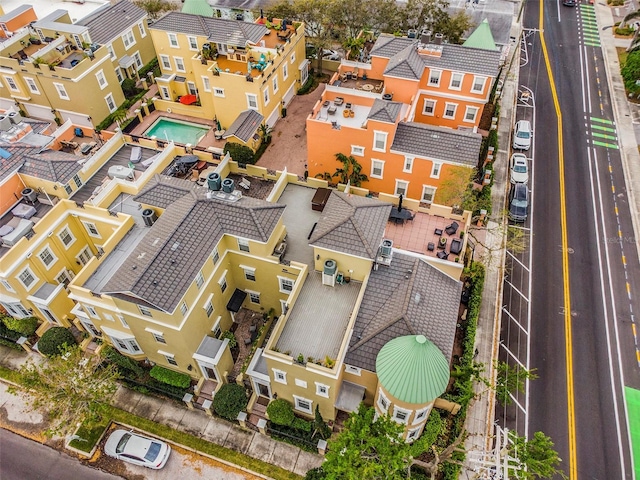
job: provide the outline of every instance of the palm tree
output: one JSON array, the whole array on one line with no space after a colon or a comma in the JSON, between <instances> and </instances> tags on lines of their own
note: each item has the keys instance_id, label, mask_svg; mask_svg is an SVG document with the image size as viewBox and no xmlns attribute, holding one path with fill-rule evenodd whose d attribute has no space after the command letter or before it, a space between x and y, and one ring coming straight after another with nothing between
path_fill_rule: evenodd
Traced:
<instances>
[{"instance_id":1,"label":"palm tree","mask_svg":"<svg viewBox=\"0 0 640 480\"><path fill-rule=\"evenodd\" d=\"M368 180L368 178L366 174L361 173L362 167L356 159L352 156L347 156L341 153L336 153L336 160L342 164L342 167L338 167L332 177L339 177L341 183L345 184L349 182L352 186L359 187L364 182Z\"/></svg>"}]
</instances>

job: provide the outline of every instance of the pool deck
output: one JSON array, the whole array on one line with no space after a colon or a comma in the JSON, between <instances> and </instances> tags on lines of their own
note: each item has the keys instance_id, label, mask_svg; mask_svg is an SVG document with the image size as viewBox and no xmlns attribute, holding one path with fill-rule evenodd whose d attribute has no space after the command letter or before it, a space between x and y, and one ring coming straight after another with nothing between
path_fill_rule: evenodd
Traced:
<instances>
[{"instance_id":1,"label":"pool deck","mask_svg":"<svg viewBox=\"0 0 640 480\"><path fill-rule=\"evenodd\" d=\"M214 127L214 122L211 120L206 120L184 115L169 113L162 111L155 111L143 118L143 121L132 130L131 134L138 136L143 136L145 131L149 129L158 118L163 117L169 119L181 120L189 123L198 124L209 127ZM216 140L214 134L214 129L211 128L207 134L198 142L197 146L205 148L210 147L214 147L223 148L227 140ZM158 140L165 140L162 138L158 137Z\"/></svg>"}]
</instances>

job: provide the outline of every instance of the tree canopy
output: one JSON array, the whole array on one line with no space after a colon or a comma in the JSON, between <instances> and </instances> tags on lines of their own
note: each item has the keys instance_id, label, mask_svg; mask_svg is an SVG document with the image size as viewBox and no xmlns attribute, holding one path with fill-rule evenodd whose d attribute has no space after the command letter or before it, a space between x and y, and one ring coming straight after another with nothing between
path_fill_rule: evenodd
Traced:
<instances>
[{"instance_id":1,"label":"tree canopy","mask_svg":"<svg viewBox=\"0 0 640 480\"><path fill-rule=\"evenodd\" d=\"M510 434L512 442L510 454L517 459L519 469L515 469L511 472L514 478L525 480L540 478L551 478L559 474L564 479L566 476L557 468L562 461L557 452L553 449L554 445L550 438L542 432L535 432L533 437L527 441L524 437L520 437L511 430Z\"/></svg>"}]
</instances>

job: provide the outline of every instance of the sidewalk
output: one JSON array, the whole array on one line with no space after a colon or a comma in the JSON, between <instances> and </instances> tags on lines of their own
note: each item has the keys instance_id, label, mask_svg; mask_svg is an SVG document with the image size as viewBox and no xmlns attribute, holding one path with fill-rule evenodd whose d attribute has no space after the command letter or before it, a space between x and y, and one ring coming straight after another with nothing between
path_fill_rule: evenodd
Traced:
<instances>
[{"instance_id":1,"label":"sidewalk","mask_svg":"<svg viewBox=\"0 0 640 480\"><path fill-rule=\"evenodd\" d=\"M145 395L120 386L112 402L115 407L200 438L303 476L311 469L320 466L324 460L323 456L304 451L292 445L280 442L262 434L247 430L218 418L207 415L204 411L187 409L177 405L173 402ZM43 442L42 433L46 428L45 416L25 409L24 402L17 397L6 393L6 387L0 383L0 425L25 436ZM13 370L29 360L40 362L43 358L36 354L28 354L0 345L0 365Z\"/></svg>"}]
</instances>

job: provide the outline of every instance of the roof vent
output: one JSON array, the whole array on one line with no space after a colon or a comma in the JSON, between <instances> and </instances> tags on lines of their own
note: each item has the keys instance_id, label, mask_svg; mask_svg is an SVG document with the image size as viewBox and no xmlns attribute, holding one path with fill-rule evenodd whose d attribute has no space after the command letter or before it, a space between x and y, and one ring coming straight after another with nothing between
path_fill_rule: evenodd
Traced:
<instances>
[{"instance_id":1,"label":"roof vent","mask_svg":"<svg viewBox=\"0 0 640 480\"><path fill-rule=\"evenodd\" d=\"M173 251L177 250L180 245L180 243L178 242L176 242L172 245L171 250Z\"/></svg>"},{"instance_id":2,"label":"roof vent","mask_svg":"<svg viewBox=\"0 0 640 480\"><path fill-rule=\"evenodd\" d=\"M147 208L142 211L142 217L144 221L145 225L149 227L153 225L157 219L157 215L155 211L151 208Z\"/></svg>"}]
</instances>

